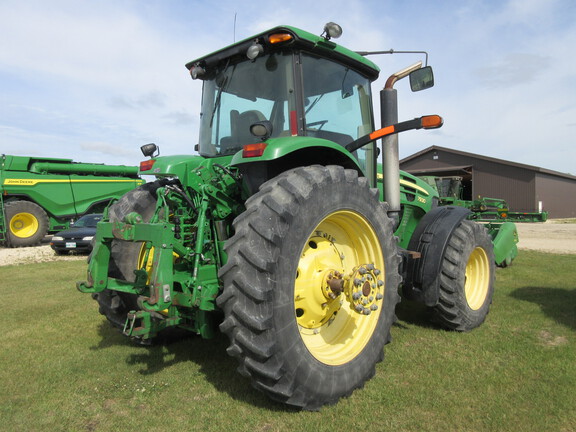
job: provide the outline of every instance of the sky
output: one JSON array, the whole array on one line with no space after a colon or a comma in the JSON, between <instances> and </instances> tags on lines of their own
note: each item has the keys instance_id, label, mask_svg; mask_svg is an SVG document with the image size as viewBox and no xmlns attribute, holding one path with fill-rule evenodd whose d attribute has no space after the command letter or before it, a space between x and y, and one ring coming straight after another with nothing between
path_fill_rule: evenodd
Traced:
<instances>
[{"instance_id":1,"label":"sky","mask_svg":"<svg viewBox=\"0 0 576 432\"><path fill-rule=\"evenodd\" d=\"M81 162L136 165L143 159L139 146L152 142L158 144L162 155L191 154L198 140L201 82L192 80L184 64L219 48L278 25L291 25L319 35L329 20L342 25L343 35L337 42L355 51L391 50L427 51L435 76L435 87L423 92L411 93L406 79L397 83L400 122L427 114L439 114L445 119L443 128L431 131L408 131L399 137L401 159L434 145L535 166L576 175L576 56L576 2L572 0L338 0L317 2L294 0L276 3L222 0L0 0L0 154L66 158ZM381 69L380 77L373 85L374 100L378 105L378 93L389 75L423 58L421 54L396 54L370 57Z\"/></svg>"}]
</instances>

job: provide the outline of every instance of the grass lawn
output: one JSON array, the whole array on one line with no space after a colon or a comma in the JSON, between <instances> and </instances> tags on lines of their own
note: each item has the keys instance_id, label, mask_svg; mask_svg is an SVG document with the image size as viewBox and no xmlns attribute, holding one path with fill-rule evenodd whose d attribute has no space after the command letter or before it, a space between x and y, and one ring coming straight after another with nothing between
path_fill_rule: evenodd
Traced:
<instances>
[{"instance_id":1,"label":"grass lawn","mask_svg":"<svg viewBox=\"0 0 576 432\"><path fill-rule=\"evenodd\" d=\"M112 329L100 314L91 296L76 291L74 281L84 279L85 262L76 261L0 267L0 295L4 305L0 320L5 345L0 352L0 430L11 431L252 431L256 432L289 431L436 431L576 431L576 255L557 255L522 251L511 268L497 270L497 286L492 308L485 325L468 334L441 331L428 325L424 308L404 301L397 310L399 320L392 330L394 341L386 347L386 360L377 366L376 376L349 398L318 412L298 412L277 404L250 387L249 382L235 371L236 362L226 355L227 339L221 335L209 342L194 336L157 347L138 347Z\"/></svg>"}]
</instances>

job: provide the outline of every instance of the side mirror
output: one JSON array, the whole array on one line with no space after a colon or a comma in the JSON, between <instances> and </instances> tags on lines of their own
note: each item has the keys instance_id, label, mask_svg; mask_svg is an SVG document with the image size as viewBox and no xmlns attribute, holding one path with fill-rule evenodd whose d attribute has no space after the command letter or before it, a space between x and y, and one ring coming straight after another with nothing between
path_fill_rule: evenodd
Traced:
<instances>
[{"instance_id":1,"label":"side mirror","mask_svg":"<svg viewBox=\"0 0 576 432\"><path fill-rule=\"evenodd\" d=\"M411 90L415 92L427 89L434 86L434 77L431 65L417 69L409 74Z\"/></svg>"}]
</instances>

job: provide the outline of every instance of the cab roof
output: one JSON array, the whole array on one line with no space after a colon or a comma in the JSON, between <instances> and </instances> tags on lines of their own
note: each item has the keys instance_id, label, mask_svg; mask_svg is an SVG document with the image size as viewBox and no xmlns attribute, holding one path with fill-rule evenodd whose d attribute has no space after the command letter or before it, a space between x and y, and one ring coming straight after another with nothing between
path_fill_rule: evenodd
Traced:
<instances>
[{"instance_id":1,"label":"cab roof","mask_svg":"<svg viewBox=\"0 0 576 432\"><path fill-rule=\"evenodd\" d=\"M272 50L289 48L295 50L301 49L340 62L366 76L372 81L378 78L380 70L373 62L357 53L322 37L291 26L278 26L250 37L187 63L185 68L189 69L193 66L199 64L208 67L214 67L224 60L245 57L246 52L251 45L257 41L266 49ZM292 38L286 41L274 44L269 42L269 36L282 33L290 34Z\"/></svg>"}]
</instances>

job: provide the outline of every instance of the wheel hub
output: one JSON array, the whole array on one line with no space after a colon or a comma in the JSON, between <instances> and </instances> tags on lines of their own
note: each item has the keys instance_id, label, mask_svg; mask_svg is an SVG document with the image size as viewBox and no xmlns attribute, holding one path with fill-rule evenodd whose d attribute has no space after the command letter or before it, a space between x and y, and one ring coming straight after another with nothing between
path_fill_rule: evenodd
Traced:
<instances>
[{"instance_id":1,"label":"wheel hub","mask_svg":"<svg viewBox=\"0 0 576 432\"><path fill-rule=\"evenodd\" d=\"M325 282L323 285L323 289L325 297L329 300L334 300L343 292L345 283L344 279L342 274L337 271L329 270L325 278Z\"/></svg>"},{"instance_id":2,"label":"wheel hub","mask_svg":"<svg viewBox=\"0 0 576 432\"><path fill-rule=\"evenodd\" d=\"M30 213L23 212L17 214L13 216L10 222L10 229L11 233L17 237L22 238L27 238L32 236L38 231L39 227L39 223L35 216Z\"/></svg>"},{"instance_id":3,"label":"wheel hub","mask_svg":"<svg viewBox=\"0 0 576 432\"><path fill-rule=\"evenodd\" d=\"M377 301L383 298L383 292L384 282L380 277L381 271L372 264L364 264L354 269L350 274L346 276L339 272L331 269L327 274L322 289L327 300L336 300L343 292L350 304L353 310L361 314L368 315L373 311L378 309Z\"/></svg>"},{"instance_id":4,"label":"wheel hub","mask_svg":"<svg viewBox=\"0 0 576 432\"><path fill-rule=\"evenodd\" d=\"M361 315L369 315L374 311L378 310L377 302L383 298L384 282L380 277L382 272L372 264L363 264L353 269L347 276L337 270L331 269L324 271L322 277L316 277L317 281L322 280L316 289L320 288L321 296L317 294L305 298L296 296L296 304L301 304L304 308L296 308L296 314L301 328L314 329L318 328L332 321L346 299L349 303L351 310ZM311 305L310 300L314 301L317 305Z\"/></svg>"},{"instance_id":5,"label":"wheel hub","mask_svg":"<svg viewBox=\"0 0 576 432\"><path fill-rule=\"evenodd\" d=\"M350 277L346 289L346 296L353 310L361 314L370 315L372 311L376 311L378 308L377 302L383 298L384 282L381 278L382 272L372 264L364 264L355 268Z\"/></svg>"}]
</instances>

